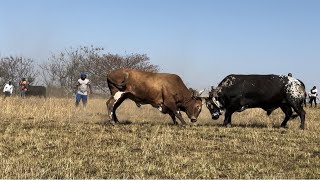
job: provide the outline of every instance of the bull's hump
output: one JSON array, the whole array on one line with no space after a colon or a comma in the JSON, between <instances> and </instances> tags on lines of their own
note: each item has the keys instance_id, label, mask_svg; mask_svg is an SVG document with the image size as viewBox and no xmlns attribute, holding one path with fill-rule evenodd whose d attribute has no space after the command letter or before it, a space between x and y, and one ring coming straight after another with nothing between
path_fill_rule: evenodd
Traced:
<instances>
[{"instance_id":1,"label":"bull's hump","mask_svg":"<svg viewBox=\"0 0 320 180\"><path fill-rule=\"evenodd\" d=\"M236 79L237 78L233 75L229 75L221 84L221 88L225 87L229 87L233 85Z\"/></svg>"}]
</instances>

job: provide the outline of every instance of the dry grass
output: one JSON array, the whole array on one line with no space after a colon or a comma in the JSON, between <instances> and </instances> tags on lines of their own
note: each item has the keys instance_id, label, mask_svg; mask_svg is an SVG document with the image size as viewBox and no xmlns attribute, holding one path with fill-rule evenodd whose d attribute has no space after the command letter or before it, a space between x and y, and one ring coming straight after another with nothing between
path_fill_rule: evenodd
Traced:
<instances>
[{"instance_id":1,"label":"dry grass","mask_svg":"<svg viewBox=\"0 0 320 180\"><path fill-rule=\"evenodd\" d=\"M127 178L320 178L320 118L320 110L307 108L306 131L299 130L299 120L293 120L288 122L289 129L279 129L284 114L277 110L268 118L263 111L257 109L249 110L234 115L233 127L229 128L221 127L222 120L215 121L211 120L208 110L204 109L197 124L184 129L179 126L173 126L169 117L148 106L144 106L139 109L129 101L124 103L118 110L118 114L121 124L114 126L101 124L106 119L105 100L101 99L91 99L85 113L81 108L75 109L73 99L25 99L12 98L1 102L0 123L0 178Z\"/></svg>"}]
</instances>

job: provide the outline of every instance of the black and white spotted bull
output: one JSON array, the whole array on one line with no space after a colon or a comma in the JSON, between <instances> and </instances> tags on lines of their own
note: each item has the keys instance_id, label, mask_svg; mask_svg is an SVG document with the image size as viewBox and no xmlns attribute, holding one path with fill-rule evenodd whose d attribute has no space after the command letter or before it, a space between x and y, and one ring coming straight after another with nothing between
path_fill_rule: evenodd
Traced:
<instances>
[{"instance_id":1,"label":"black and white spotted bull","mask_svg":"<svg viewBox=\"0 0 320 180\"><path fill-rule=\"evenodd\" d=\"M234 112L240 112L248 108L261 108L267 111L268 116L273 110L280 107L285 114L285 117L280 127L285 127L288 121L292 115L294 110L300 117L301 121L300 128L304 130L305 122L305 112L303 108L303 103L305 98L305 87L302 81L288 76L270 75L229 75L222 80L216 88L211 90L207 99L206 97L206 105L212 115L212 119L218 119L224 110L225 112L224 126L225 125L231 124L231 117Z\"/></svg>"},{"instance_id":2,"label":"black and white spotted bull","mask_svg":"<svg viewBox=\"0 0 320 180\"><path fill-rule=\"evenodd\" d=\"M194 95L194 91L189 91L179 76L174 74L162 73L154 73L137 70L121 69L110 72L107 77L107 82L112 96L107 100L106 104L108 109L108 114L110 118L111 122L118 122L116 114L116 110L125 99L130 99L136 103L138 107L142 104L149 104L156 108L158 108L162 113L170 115L174 123L177 124L176 117L180 120L184 127L186 124L180 112L180 111L184 111L191 120L192 122L196 122L199 115L202 109L202 102L201 98Z\"/></svg>"}]
</instances>

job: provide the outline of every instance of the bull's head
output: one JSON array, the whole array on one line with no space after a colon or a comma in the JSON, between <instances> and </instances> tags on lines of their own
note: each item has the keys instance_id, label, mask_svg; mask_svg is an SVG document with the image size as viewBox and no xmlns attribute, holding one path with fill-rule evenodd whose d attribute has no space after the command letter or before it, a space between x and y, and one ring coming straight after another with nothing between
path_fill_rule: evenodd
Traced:
<instances>
[{"instance_id":1,"label":"bull's head","mask_svg":"<svg viewBox=\"0 0 320 180\"><path fill-rule=\"evenodd\" d=\"M215 89L212 87L211 91L209 93L209 97L206 97L205 100L206 106L210 112L211 116L212 114L212 119L216 120L218 119L221 114L222 116L223 109L223 105L217 100L218 96L217 93L217 89Z\"/></svg>"},{"instance_id":2,"label":"bull's head","mask_svg":"<svg viewBox=\"0 0 320 180\"><path fill-rule=\"evenodd\" d=\"M196 122L198 117L202 110L202 100L200 96L204 91L205 90L199 91L191 90L192 94L192 96L191 100L187 103L186 108L186 113L191 120L191 122Z\"/></svg>"}]
</instances>

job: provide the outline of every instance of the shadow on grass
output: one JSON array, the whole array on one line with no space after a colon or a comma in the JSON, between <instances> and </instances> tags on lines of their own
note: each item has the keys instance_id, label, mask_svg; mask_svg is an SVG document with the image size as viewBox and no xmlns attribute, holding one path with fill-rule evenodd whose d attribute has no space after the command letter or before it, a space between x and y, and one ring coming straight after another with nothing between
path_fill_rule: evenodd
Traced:
<instances>
[{"instance_id":1,"label":"shadow on grass","mask_svg":"<svg viewBox=\"0 0 320 180\"><path fill-rule=\"evenodd\" d=\"M102 120L96 123L96 124L100 125L109 126L126 126L130 125L145 126L161 126L178 127L182 127L182 125L181 123L177 124L170 122L159 123L150 121L137 122L133 122L129 120L119 120L119 122L117 123L112 122L108 120ZM237 128L235 127L242 128L254 128L263 129L270 128L281 129L285 129L289 128L287 127L284 128L279 125L272 125L271 127L264 123L257 123L247 124L239 123L230 125L226 127L225 125L217 123L215 124L211 123L195 124L188 123L187 126L202 127L231 128Z\"/></svg>"},{"instance_id":2,"label":"shadow on grass","mask_svg":"<svg viewBox=\"0 0 320 180\"><path fill-rule=\"evenodd\" d=\"M130 125L141 126L161 126L178 127L183 127L181 123L177 124L175 124L172 122L164 122L162 123L150 121L140 121L133 122L129 120L119 120L119 122L115 123L116 122L112 122L109 120L102 120L97 122L94 124L105 126L126 126ZM193 126L190 124L186 125L189 126Z\"/></svg>"},{"instance_id":3,"label":"shadow on grass","mask_svg":"<svg viewBox=\"0 0 320 180\"><path fill-rule=\"evenodd\" d=\"M111 126L124 125L129 125L133 124L131 121L127 120L122 120L116 123L109 120L102 120L95 123L95 124L107 126Z\"/></svg>"},{"instance_id":4,"label":"shadow on grass","mask_svg":"<svg viewBox=\"0 0 320 180\"><path fill-rule=\"evenodd\" d=\"M275 125L275 124L270 127L270 126L267 125L269 124L259 123L246 124L240 123L234 124L226 126L221 123L222 124L203 123L205 124L198 124L195 126L211 127L228 128L236 128L234 127L243 128L256 128L261 129L268 128L285 129L289 128L287 127L284 128L279 125Z\"/></svg>"}]
</instances>

